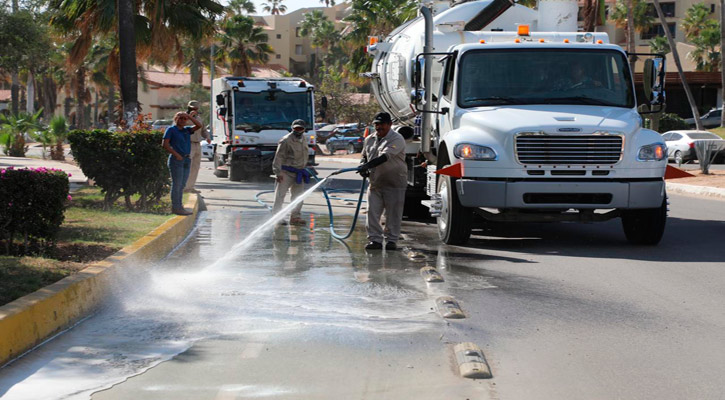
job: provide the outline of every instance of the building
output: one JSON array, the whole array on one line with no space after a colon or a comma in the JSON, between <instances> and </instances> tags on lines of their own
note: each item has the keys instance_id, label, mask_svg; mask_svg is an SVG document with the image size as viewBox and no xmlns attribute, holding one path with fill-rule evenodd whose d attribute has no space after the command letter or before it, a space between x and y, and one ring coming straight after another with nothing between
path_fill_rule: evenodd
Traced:
<instances>
[{"instance_id":1,"label":"building","mask_svg":"<svg viewBox=\"0 0 725 400\"><path fill-rule=\"evenodd\" d=\"M310 39L300 35L300 24L304 19L306 13L316 10L322 11L329 21L333 21L338 29L342 29L345 25L342 19L350 13L349 4L344 3L329 7L302 8L286 14L262 16L253 16L256 25L263 27L268 37L268 44L274 49L274 53L270 55L270 62L279 64L294 75L306 75L310 73L316 64L316 60L320 57L320 49L313 48Z\"/></svg>"}]
</instances>

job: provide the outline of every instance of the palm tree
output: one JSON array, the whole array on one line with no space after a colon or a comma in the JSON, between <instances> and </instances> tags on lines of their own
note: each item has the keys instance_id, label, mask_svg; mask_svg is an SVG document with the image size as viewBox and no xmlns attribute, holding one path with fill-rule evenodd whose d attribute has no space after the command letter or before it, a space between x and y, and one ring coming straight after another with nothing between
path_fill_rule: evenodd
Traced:
<instances>
[{"instance_id":1,"label":"palm tree","mask_svg":"<svg viewBox=\"0 0 725 400\"><path fill-rule=\"evenodd\" d=\"M615 21L616 26L625 29L626 40L627 44L627 50L630 54L635 52L635 39L634 32L640 33L647 30L652 26L654 19L649 12L649 7L647 3L641 0L618 0L613 11L609 16L611 20ZM630 57L630 68L634 71L634 63L636 60L634 57Z\"/></svg>"},{"instance_id":2,"label":"palm tree","mask_svg":"<svg viewBox=\"0 0 725 400\"><path fill-rule=\"evenodd\" d=\"M231 0L227 7L228 12L233 15L237 15L252 14L256 13L256 8L254 4L251 0Z\"/></svg>"},{"instance_id":3,"label":"palm tree","mask_svg":"<svg viewBox=\"0 0 725 400\"><path fill-rule=\"evenodd\" d=\"M710 8L703 3L696 3L686 11L686 15L682 21L682 25L686 39L695 45L695 50L688 55L696 64L697 71L713 71L717 69L720 62L720 53L718 47L722 39L720 34L721 28L718 21L710 17Z\"/></svg>"},{"instance_id":4,"label":"palm tree","mask_svg":"<svg viewBox=\"0 0 725 400\"><path fill-rule=\"evenodd\" d=\"M335 6L336 2L335 0L320 0L320 4L321 3L325 4L325 7Z\"/></svg>"},{"instance_id":5,"label":"palm tree","mask_svg":"<svg viewBox=\"0 0 725 400\"><path fill-rule=\"evenodd\" d=\"M287 6L283 5L283 0L270 0L270 3L262 3L263 11L271 13L273 15L277 15L284 14L287 10Z\"/></svg>"},{"instance_id":6,"label":"palm tree","mask_svg":"<svg viewBox=\"0 0 725 400\"><path fill-rule=\"evenodd\" d=\"M173 59L180 66L183 62L180 39L187 36L198 37L214 30L213 18L224 11L224 7L214 0L196 1L152 0L125 1L107 0L88 1L84 0L50 0L49 9L56 10L51 20L51 24L64 33L71 35L75 42L71 52L71 58L76 61L83 60L91 46L94 38L113 35L118 32L118 46L114 47L109 62L109 71L119 71L121 92L125 112L135 114L138 108L137 91L137 60L146 60L151 58L163 64Z\"/></svg>"},{"instance_id":7,"label":"palm tree","mask_svg":"<svg viewBox=\"0 0 725 400\"><path fill-rule=\"evenodd\" d=\"M269 54L273 53L273 49L266 43L268 39L267 35L262 27L255 26L253 18L246 16L236 15L223 22L220 33L218 38L219 44L217 55L217 59L222 62L226 62L231 68L233 75L238 76L251 76L251 63L266 63L269 59Z\"/></svg>"},{"instance_id":8,"label":"palm tree","mask_svg":"<svg viewBox=\"0 0 725 400\"><path fill-rule=\"evenodd\" d=\"M344 20L351 23L353 28L346 37L343 45L349 57L346 66L346 77L354 82L360 82L359 73L370 71L372 60L364 51L369 36L385 36L398 26L407 21L416 17L418 9L418 2L414 0L352 0L352 13Z\"/></svg>"}]
</instances>

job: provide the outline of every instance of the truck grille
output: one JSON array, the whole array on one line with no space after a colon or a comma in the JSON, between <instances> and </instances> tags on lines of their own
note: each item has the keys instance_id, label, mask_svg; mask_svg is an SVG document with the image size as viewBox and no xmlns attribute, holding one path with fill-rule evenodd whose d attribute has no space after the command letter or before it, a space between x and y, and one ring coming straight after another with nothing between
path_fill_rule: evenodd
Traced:
<instances>
[{"instance_id":1,"label":"truck grille","mask_svg":"<svg viewBox=\"0 0 725 400\"><path fill-rule=\"evenodd\" d=\"M621 159L623 144L623 136L613 135L532 135L522 134L517 136L515 148L517 160L523 164L591 164L608 165L616 163Z\"/></svg>"}]
</instances>

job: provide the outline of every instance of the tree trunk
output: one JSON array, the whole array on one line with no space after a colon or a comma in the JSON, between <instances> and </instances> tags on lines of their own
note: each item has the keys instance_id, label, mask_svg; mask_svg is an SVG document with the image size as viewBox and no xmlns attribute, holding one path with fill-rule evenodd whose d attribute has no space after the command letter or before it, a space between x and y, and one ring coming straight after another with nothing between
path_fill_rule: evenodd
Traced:
<instances>
[{"instance_id":1,"label":"tree trunk","mask_svg":"<svg viewBox=\"0 0 725 400\"><path fill-rule=\"evenodd\" d=\"M690 88L688 84L682 68L675 41L669 29L660 5L659 0L654 0L654 5L668 41L674 61L678 70L678 73L692 111L697 130L703 130L702 122L700 119L700 115Z\"/></svg>"},{"instance_id":2,"label":"tree trunk","mask_svg":"<svg viewBox=\"0 0 725 400\"><path fill-rule=\"evenodd\" d=\"M85 129L86 118L85 107L85 100L84 102L86 88L85 83L85 67L79 66L76 72L77 87L76 88L76 121L77 129Z\"/></svg>"},{"instance_id":3,"label":"tree trunk","mask_svg":"<svg viewBox=\"0 0 725 400\"><path fill-rule=\"evenodd\" d=\"M115 88L114 84L110 84L108 91L108 102L107 109L108 107L107 114L106 123L108 124L116 121L115 116L115 106L116 108L115 99Z\"/></svg>"},{"instance_id":4,"label":"tree trunk","mask_svg":"<svg viewBox=\"0 0 725 400\"><path fill-rule=\"evenodd\" d=\"M135 43L134 16L134 5L132 1L128 0L117 1L118 30L120 67L119 77L121 94L121 98L123 106L123 120L125 120L128 128L133 125L138 115L138 74Z\"/></svg>"},{"instance_id":5,"label":"tree trunk","mask_svg":"<svg viewBox=\"0 0 725 400\"><path fill-rule=\"evenodd\" d=\"M725 0L720 0L720 19L721 39L720 48L725 50ZM722 100L725 96L725 61L723 61L723 55L721 50L720 64L721 82L721 108L725 101ZM721 127L725 127L725 113L721 113Z\"/></svg>"},{"instance_id":6,"label":"tree trunk","mask_svg":"<svg viewBox=\"0 0 725 400\"><path fill-rule=\"evenodd\" d=\"M19 111L19 80L17 72L11 72L11 110L13 115L17 115Z\"/></svg>"},{"instance_id":7,"label":"tree trunk","mask_svg":"<svg viewBox=\"0 0 725 400\"><path fill-rule=\"evenodd\" d=\"M26 87L27 87L26 108L26 112L29 114L34 114L35 110L34 106L35 104L35 92L34 77L32 71L28 71L28 75Z\"/></svg>"},{"instance_id":8,"label":"tree trunk","mask_svg":"<svg viewBox=\"0 0 725 400\"><path fill-rule=\"evenodd\" d=\"M627 35L627 51L631 54L635 52L635 38L634 15L633 11L634 5L634 0L627 0L627 27L626 31ZM629 55L630 69L634 75L636 60L636 56ZM667 29L666 24L664 29Z\"/></svg>"},{"instance_id":9,"label":"tree trunk","mask_svg":"<svg viewBox=\"0 0 725 400\"><path fill-rule=\"evenodd\" d=\"M583 28L584 32L593 32L595 27L597 6L598 4L598 0L585 0L583 10L583 17L584 15L583 24Z\"/></svg>"},{"instance_id":10,"label":"tree trunk","mask_svg":"<svg viewBox=\"0 0 725 400\"><path fill-rule=\"evenodd\" d=\"M95 88L94 91L95 95L95 99L93 117L93 128L98 129L99 127L98 119L99 115L99 102L100 104L99 94L97 88Z\"/></svg>"},{"instance_id":11,"label":"tree trunk","mask_svg":"<svg viewBox=\"0 0 725 400\"><path fill-rule=\"evenodd\" d=\"M202 84L202 71L201 54L200 44L194 42L193 54L190 66L191 83Z\"/></svg>"}]
</instances>

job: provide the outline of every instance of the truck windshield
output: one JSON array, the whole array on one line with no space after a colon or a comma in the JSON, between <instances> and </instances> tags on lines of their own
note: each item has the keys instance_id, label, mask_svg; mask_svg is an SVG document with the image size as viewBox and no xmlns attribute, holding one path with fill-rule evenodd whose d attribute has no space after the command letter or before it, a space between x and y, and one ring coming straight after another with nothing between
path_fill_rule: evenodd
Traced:
<instances>
[{"instance_id":1,"label":"truck windshield","mask_svg":"<svg viewBox=\"0 0 725 400\"><path fill-rule=\"evenodd\" d=\"M267 129L280 129L289 130L292 122L296 119L303 119L309 126L313 122L312 115L312 96L310 92L287 93L282 91L263 91L259 93L239 92L234 93L235 129L250 132L257 132Z\"/></svg>"},{"instance_id":2,"label":"truck windshield","mask_svg":"<svg viewBox=\"0 0 725 400\"><path fill-rule=\"evenodd\" d=\"M462 107L505 105L538 104L592 105L634 108L634 100L630 73L626 58L621 52L610 50L511 49L472 50L461 57L458 79L458 104Z\"/></svg>"}]
</instances>

